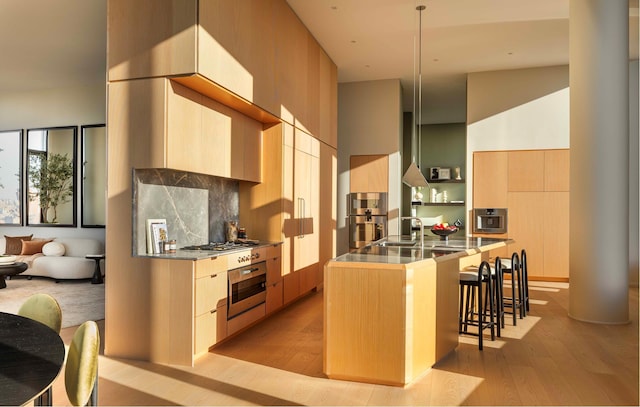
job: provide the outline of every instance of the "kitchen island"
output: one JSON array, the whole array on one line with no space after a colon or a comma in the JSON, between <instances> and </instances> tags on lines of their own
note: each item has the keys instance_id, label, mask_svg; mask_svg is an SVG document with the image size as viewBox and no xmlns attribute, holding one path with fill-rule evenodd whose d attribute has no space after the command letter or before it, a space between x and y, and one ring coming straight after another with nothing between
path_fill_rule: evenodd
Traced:
<instances>
[{"instance_id":1,"label":"kitchen island","mask_svg":"<svg viewBox=\"0 0 640 407\"><path fill-rule=\"evenodd\" d=\"M459 270L469 265L477 265L491 256L491 251L503 248L508 241L503 239L461 238L445 240L425 238L424 244L406 237L393 236L338 257L326 263L324 270L324 372L329 378L399 386L405 386L427 372L436 363L458 346L458 304Z\"/></svg>"}]
</instances>

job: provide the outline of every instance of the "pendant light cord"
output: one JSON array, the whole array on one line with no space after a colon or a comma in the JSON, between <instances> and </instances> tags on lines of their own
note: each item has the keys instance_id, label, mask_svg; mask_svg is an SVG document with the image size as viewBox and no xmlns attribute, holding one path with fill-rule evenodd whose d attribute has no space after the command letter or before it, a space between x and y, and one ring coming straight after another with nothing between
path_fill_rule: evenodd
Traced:
<instances>
[{"instance_id":1,"label":"pendant light cord","mask_svg":"<svg viewBox=\"0 0 640 407\"><path fill-rule=\"evenodd\" d=\"M418 123L418 130L417 134L418 144L418 168L421 164L421 147L422 141L421 137L422 123L422 12L427 7L423 5L420 5L415 8L419 11L419 21L418 56Z\"/></svg>"}]
</instances>

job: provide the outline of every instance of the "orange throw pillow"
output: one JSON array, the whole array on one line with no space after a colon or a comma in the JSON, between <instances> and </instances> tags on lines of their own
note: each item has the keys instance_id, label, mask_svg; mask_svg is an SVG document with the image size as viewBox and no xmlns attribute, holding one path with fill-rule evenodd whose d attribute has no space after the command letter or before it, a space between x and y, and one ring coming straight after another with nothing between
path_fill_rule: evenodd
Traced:
<instances>
[{"instance_id":1,"label":"orange throw pillow","mask_svg":"<svg viewBox=\"0 0 640 407\"><path fill-rule=\"evenodd\" d=\"M23 236L5 236L6 244L5 250L5 254L12 255L20 255L22 248L22 240L30 241L33 235Z\"/></svg>"},{"instance_id":2,"label":"orange throw pillow","mask_svg":"<svg viewBox=\"0 0 640 407\"><path fill-rule=\"evenodd\" d=\"M43 252L42 251L42 248L45 244L50 242L52 240L34 240L30 241L22 240L22 249L20 255L31 255Z\"/></svg>"}]
</instances>

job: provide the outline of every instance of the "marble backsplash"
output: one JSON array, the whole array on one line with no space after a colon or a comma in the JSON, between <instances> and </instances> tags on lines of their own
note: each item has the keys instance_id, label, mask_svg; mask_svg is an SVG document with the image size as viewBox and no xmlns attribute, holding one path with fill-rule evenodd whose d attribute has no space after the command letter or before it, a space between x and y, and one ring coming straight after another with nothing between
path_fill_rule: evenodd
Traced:
<instances>
[{"instance_id":1,"label":"marble backsplash","mask_svg":"<svg viewBox=\"0 0 640 407\"><path fill-rule=\"evenodd\" d=\"M239 182L230 179L167 169L135 169L133 173L133 219L134 229L133 233L134 251L140 254L146 253L146 219L166 219L169 239L175 239L178 247L225 241L225 221L238 220L239 204Z\"/></svg>"}]
</instances>

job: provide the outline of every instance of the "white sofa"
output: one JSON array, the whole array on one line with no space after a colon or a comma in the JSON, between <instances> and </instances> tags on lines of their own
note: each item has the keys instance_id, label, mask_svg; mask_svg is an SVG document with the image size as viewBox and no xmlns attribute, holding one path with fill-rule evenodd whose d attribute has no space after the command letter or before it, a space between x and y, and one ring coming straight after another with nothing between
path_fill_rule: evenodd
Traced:
<instances>
[{"instance_id":1,"label":"white sofa","mask_svg":"<svg viewBox=\"0 0 640 407\"><path fill-rule=\"evenodd\" d=\"M102 242L98 240L89 238L54 238L53 242L64 245L64 254L60 255L60 251L56 250L47 250L46 244L43 248L43 253L38 253L30 255L16 255L16 261L25 262L29 268L19 275L25 276L40 276L52 278L57 280L68 279L87 279L92 278L95 270L96 262L94 259L88 259L84 257L87 255L95 255L104 254L104 246ZM6 242L4 237L0 237L0 253L5 253ZM104 276L104 260L101 260L101 271Z\"/></svg>"}]
</instances>

